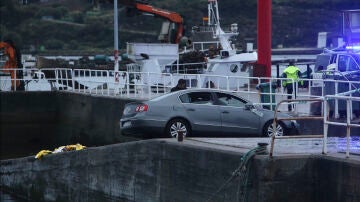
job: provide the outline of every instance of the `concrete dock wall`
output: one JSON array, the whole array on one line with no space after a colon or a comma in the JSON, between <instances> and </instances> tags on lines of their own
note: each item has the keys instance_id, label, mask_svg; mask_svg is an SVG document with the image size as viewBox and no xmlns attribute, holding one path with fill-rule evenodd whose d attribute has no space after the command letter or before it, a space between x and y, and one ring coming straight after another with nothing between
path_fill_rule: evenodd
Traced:
<instances>
[{"instance_id":1,"label":"concrete dock wall","mask_svg":"<svg viewBox=\"0 0 360 202\"><path fill-rule=\"evenodd\" d=\"M53 92L0 92L0 137L1 159L32 155L42 149L47 149L52 150L56 147L63 145L78 143L89 146L97 146L127 141L131 140L131 138L122 136L120 134L118 122L122 114L124 104L134 100L126 99L92 96L84 94L51 91Z\"/></svg>"},{"instance_id":2,"label":"concrete dock wall","mask_svg":"<svg viewBox=\"0 0 360 202\"><path fill-rule=\"evenodd\" d=\"M53 91L51 92L0 92L0 96L1 100L0 105L0 159L5 159L32 155L42 149L48 149L52 150L58 146L78 143L89 146L97 146L134 140L134 138L126 137L121 135L118 122L121 117L124 105L135 100L116 97L105 97L67 92ZM321 120L300 120L300 134L323 134L323 129ZM330 125L328 136L337 136L344 137L346 134L346 127ZM360 134L360 128L351 128L351 136Z\"/></svg>"},{"instance_id":3,"label":"concrete dock wall","mask_svg":"<svg viewBox=\"0 0 360 202\"><path fill-rule=\"evenodd\" d=\"M174 202L179 201L222 201L226 202L237 201L242 197L241 193L246 193L246 201L287 201L298 202L341 201L360 201L359 183L360 179L360 163L345 159L339 160L324 156L296 156L280 157L256 156L250 167L249 184L245 189L238 188L241 184L240 178L236 176L224 186L227 181L240 164L240 160L243 154L233 151L190 145L169 140L147 140L145 141L131 142L91 148L85 150L56 154L47 155L39 161L31 157L1 161L1 188L21 195L25 198L30 198L36 201L168 201Z\"/></svg>"}]
</instances>

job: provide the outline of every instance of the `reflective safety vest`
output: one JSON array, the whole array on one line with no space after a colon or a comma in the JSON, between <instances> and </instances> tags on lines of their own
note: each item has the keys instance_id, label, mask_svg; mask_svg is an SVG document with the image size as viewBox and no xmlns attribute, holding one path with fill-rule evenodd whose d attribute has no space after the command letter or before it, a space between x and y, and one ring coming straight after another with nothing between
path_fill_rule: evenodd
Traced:
<instances>
[{"instance_id":1,"label":"reflective safety vest","mask_svg":"<svg viewBox=\"0 0 360 202\"><path fill-rule=\"evenodd\" d=\"M288 80L285 80L282 84L283 86L287 86L286 85L297 81L298 79L298 72L300 71L298 67L294 66L288 66L284 71L285 75L286 73L286 78L288 78Z\"/></svg>"}]
</instances>

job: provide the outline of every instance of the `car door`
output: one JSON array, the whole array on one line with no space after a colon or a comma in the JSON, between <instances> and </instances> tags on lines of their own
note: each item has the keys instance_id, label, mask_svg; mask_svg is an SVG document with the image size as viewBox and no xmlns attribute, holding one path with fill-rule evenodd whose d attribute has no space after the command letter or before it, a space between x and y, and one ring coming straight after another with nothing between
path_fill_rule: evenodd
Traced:
<instances>
[{"instance_id":1,"label":"car door","mask_svg":"<svg viewBox=\"0 0 360 202\"><path fill-rule=\"evenodd\" d=\"M256 135L259 131L260 123L260 114L256 113L251 110L246 108L245 106L247 102L239 97L234 96L230 94L222 93L216 93L217 100L216 103L219 107L221 119L222 130L224 136L252 136Z\"/></svg>"},{"instance_id":2,"label":"car door","mask_svg":"<svg viewBox=\"0 0 360 202\"><path fill-rule=\"evenodd\" d=\"M190 121L192 125L192 129L193 133L196 133L201 136L215 136L220 135L221 131L221 122L220 117L219 106L213 104L214 100L213 95L209 92L192 92L181 95L180 97L186 112L186 118Z\"/></svg>"}]
</instances>

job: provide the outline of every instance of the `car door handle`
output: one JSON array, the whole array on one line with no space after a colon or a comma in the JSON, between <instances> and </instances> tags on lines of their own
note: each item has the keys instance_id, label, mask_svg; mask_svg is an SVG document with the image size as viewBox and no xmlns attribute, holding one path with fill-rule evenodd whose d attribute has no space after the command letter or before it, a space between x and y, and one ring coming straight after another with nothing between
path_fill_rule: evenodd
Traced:
<instances>
[{"instance_id":1,"label":"car door handle","mask_svg":"<svg viewBox=\"0 0 360 202\"><path fill-rule=\"evenodd\" d=\"M230 111L224 111L221 113L226 114L230 113L228 112Z\"/></svg>"},{"instance_id":2,"label":"car door handle","mask_svg":"<svg viewBox=\"0 0 360 202\"><path fill-rule=\"evenodd\" d=\"M195 109L189 108L191 109L187 109L187 111L195 111Z\"/></svg>"}]
</instances>

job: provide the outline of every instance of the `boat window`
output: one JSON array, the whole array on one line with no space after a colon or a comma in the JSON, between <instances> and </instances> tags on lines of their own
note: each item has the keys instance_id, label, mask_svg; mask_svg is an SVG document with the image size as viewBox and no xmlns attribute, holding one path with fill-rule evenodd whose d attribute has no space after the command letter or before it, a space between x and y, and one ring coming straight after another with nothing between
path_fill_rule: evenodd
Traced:
<instances>
[{"instance_id":1,"label":"boat window","mask_svg":"<svg viewBox=\"0 0 360 202\"><path fill-rule=\"evenodd\" d=\"M350 21L350 25L351 29L356 30L354 29L359 29L360 27L360 13L356 12L351 12L353 13L349 13Z\"/></svg>"},{"instance_id":2,"label":"boat window","mask_svg":"<svg viewBox=\"0 0 360 202\"><path fill-rule=\"evenodd\" d=\"M239 68L237 64L231 64L230 66L230 70L232 73L236 73L237 72Z\"/></svg>"},{"instance_id":3,"label":"boat window","mask_svg":"<svg viewBox=\"0 0 360 202\"><path fill-rule=\"evenodd\" d=\"M208 71L211 71L209 72L213 71L213 69L215 65L215 63L211 63L209 67L208 66Z\"/></svg>"},{"instance_id":4,"label":"boat window","mask_svg":"<svg viewBox=\"0 0 360 202\"><path fill-rule=\"evenodd\" d=\"M241 72L248 72L249 65L247 64L242 64L240 63Z\"/></svg>"},{"instance_id":5,"label":"boat window","mask_svg":"<svg viewBox=\"0 0 360 202\"><path fill-rule=\"evenodd\" d=\"M221 51L221 58L225 58L229 57L229 52L227 51Z\"/></svg>"},{"instance_id":6,"label":"boat window","mask_svg":"<svg viewBox=\"0 0 360 202\"><path fill-rule=\"evenodd\" d=\"M240 107L244 107L246 103L247 102L239 98L228 94L222 93L216 93L217 97L217 104L227 106Z\"/></svg>"}]
</instances>

